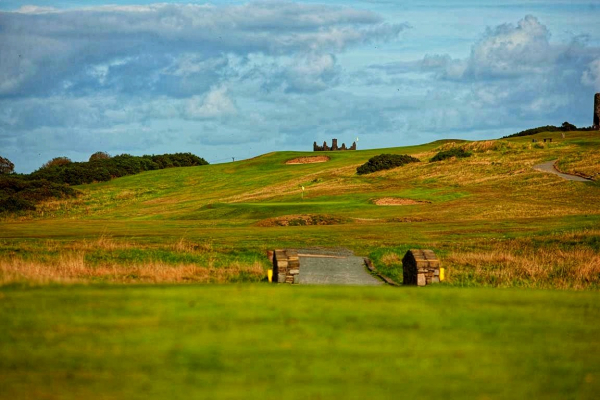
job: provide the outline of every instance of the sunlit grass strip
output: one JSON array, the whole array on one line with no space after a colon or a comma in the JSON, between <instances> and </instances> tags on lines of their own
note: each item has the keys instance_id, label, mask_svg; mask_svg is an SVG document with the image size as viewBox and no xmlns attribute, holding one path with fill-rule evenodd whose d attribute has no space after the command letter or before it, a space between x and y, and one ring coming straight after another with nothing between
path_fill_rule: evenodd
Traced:
<instances>
[{"instance_id":1,"label":"sunlit grass strip","mask_svg":"<svg viewBox=\"0 0 600 400\"><path fill-rule=\"evenodd\" d=\"M37 262L15 258L7 260L0 260L0 285L20 284L31 285L91 283L113 283L117 284L148 283L166 284L171 283L228 283L242 281L261 281L265 275L262 265L258 262L251 264L243 264L239 262L233 262L224 267L217 267L209 265L203 266L192 264L173 265L155 261L142 264L107 264L95 266L85 262L83 253L65 255L52 262Z\"/></svg>"},{"instance_id":2,"label":"sunlit grass strip","mask_svg":"<svg viewBox=\"0 0 600 400\"><path fill-rule=\"evenodd\" d=\"M454 251L447 256L445 263L448 273L448 282L454 285L461 286L525 287L530 288L565 289L600 289L600 254L590 249L561 249L557 248L516 250L498 246L490 251L474 251L470 252Z\"/></svg>"},{"instance_id":3,"label":"sunlit grass strip","mask_svg":"<svg viewBox=\"0 0 600 400\"><path fill-rule=\"evenodd\" d=\"M47 241L35 247L23 246L18 256L13 252L6 253L0 260L0 285L18 284L39 285L58 283L169 283L208 283L255 282L264 279L265 269L261 260L249 256L242 260L214 251L210 242L198 243L182 238L161 248L136 245L128 241L120 241L103 235L97 239L90 241L84 240L61 244L56 241ZM198 260L193 263L179 260Z\"/></svg>"}]
</instances>

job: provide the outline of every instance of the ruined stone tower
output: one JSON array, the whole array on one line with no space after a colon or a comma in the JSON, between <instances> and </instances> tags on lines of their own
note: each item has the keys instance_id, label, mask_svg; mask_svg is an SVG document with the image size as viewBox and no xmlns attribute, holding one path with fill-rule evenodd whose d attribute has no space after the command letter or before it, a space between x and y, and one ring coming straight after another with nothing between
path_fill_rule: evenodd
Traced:
<instances>
[{"instance_id":1,"label":"ruined stone tower","mask_svg":"<svg viewBox=\"0 0 600 400\"><path fill-rule=\"evenodd\" d=\"M593 127L596 129L600 130L600 93L596 93L595 95L594 102L594 108Z\"/></svg>"},{"instance_id":2,"label":"ruined stone tower","mask_svg":"<svg viewBox=\"0 0 600 400\"><path fill-rule=\"evenodd\" d=\"M313 143L313 151L337 151L356 150L357 148L356 142L353 142L352 146L348 147L344 144L346 143L342 143L341 147L338 146L338 140L334 138L333 140L332 138L332 144L330 148L327 144L325 140L322 146L318 146L316 142Z\"/></svg>"}]
</instances>

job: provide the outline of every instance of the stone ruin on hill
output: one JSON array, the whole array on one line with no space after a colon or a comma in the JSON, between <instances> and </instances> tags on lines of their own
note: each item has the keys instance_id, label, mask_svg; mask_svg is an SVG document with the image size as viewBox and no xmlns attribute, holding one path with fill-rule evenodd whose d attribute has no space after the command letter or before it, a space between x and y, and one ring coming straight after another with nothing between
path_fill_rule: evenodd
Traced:
<instances>
[{"instance_id":1,"label":"stone ruin on hill","mask_svg":"<svg viewBox=\"0 0 600 400\"><path fill-rule=\"evenodd\" d=\"M313 147L313 151L339 151L352 150L356 150L356 142L353 142L352 146L348 148L346 146L344 142L341 147L338 147L337 140L338 139L332 139L332 145L330 148L327 144L325 140L322 146L318 146L315 140Z\"/></svg>"},{"instance_id":2,"label":"stone ruin on hill","mask_svg":"<svg viewBox=\"0 0 600 400\"><path fill-rule=\"evenodd\" d=\"M600 93L596 93L595 95L594 102L594 108L593 127L595 129L600 130Z\"/></svg>"}]
</instances>

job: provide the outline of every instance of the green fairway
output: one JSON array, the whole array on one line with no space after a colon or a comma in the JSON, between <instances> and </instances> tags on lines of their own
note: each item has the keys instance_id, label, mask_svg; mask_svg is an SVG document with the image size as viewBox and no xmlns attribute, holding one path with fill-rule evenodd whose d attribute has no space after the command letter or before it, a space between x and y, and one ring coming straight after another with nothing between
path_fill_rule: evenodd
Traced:
<instances>
[{"instance_id":1,"label":"green fairway","mask_svg":"<svg viewBox=\"0 0 600 400\"><path fill-rule=\"evenodd\" d=\"M596 399L600 386L600 295L596 292L534 291L485 289L416 288L275 287L261 284L240 286L86 287L48 287L29 290L0 288L0 387L1 399L103 399L112 398L229 399L233 398L264 399L375 398Z\"/></svg>"}]
</instances>

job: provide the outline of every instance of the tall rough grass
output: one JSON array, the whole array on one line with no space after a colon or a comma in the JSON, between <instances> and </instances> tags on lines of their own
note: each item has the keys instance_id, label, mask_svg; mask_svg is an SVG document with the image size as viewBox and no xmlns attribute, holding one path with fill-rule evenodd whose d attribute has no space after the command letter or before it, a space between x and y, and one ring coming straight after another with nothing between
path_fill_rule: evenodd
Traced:
<instances>
[{"instance_id":1,"label":"tall rough grass","mask_svg":"<svg viewBox=\"0 0 600 400\"><path fill-rule=\"evenodd\" d=\"M487 252L451 253L445 261L449 272L448 276L451 283L459 285L468 285L506 287L512 286L538 288L579 289L600 288L600 256L590 250L567 251L558 249L554 251L543 250L531 251L521 255L512 254L506 251L498 250Z\"/></svg>"},{"instance_id":2,"label":"tall rough grass","mask_svg":"<svg viewBox=\"0 0 600 400\"><path fill-rule=\"evenodd\" d=\"M241 281L260 281L264 275L264 271L260 263L246 264L235 262L224 268L220 267L200 266L193 264L185 264L173 265L160 262L152 262L141 264L124 265L120 264L107 264L96 266L91 265L85 262L83 252L67 254L52 262L30 261L19 258L5 259L0 260L0 285L16 284L39 285L58 283L64 284L75 283L209 283L225 283Z\"/></svg>"},{"instance_id":3,"label":"tall rough grass","mask_svg":"<svg viewBox=\"0 0 600 400\"><path fill-rule=\"evenodd\" d=\"M530 288L563 289L600 289L600 254L597 250L585 245L577 244L566 246L562 243L546 245L539 247L530 242L523 240L511 240L509 241L500 241L484 249L470 250L457 248L451 251L443 260L448 272L448 280L451 284L461 286L525 287ZM568 234L562 239L567 239Z\"/></svg>"},{"instance_id":4,"label":"tall rough grass","mask_svg":"<svg viewBox=\"0 0 600 400\"><path fill-rule=\"evenodd\" d=\"M515 287L547 289L594 290L600 289L600 230L589 229L580 231L560 233L534 239L524 238L505 240L485 240L448 245L432 243L424 247L434 249L446 271L446 284L454 286ZM377 268L386 275L402 284L402 257L409 248L404 246L396 248L380 249L369 254Z\"/></svg>"},{"instance_id":5,"label":"tall rough grass","mask_svg":"<svg viewBox=\"0 0 600 400\"><path fill-rule=\"evenodd\" d=\"M102 251L107 252L129 250L138 250L144 247L124 241L117 241L107 236L102 236L92 241L84 240L63 244L53 241L48 241L43 245L45 252L23 254L11 253L0 258L0 285L16 284L39 285L58 283L64 284L75 283L83 284L92 283L221 283L244 281L259 281L264 278L265 272L260 260L246 261L232 259L213 251L211 243L198 244L183 238L164 247L174 253L188 253L201 254L202 262L194 263L170 262L154 258L144 262L119 262L111 261L91 262L86 256L93 252ZM48 256L47 253L59 253L54 257ZM217 262L221 258L225 259Z\"/></svg>"}]
</instances>

